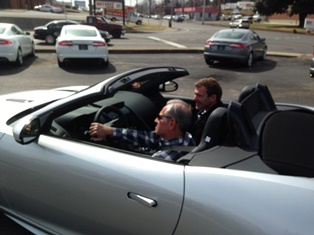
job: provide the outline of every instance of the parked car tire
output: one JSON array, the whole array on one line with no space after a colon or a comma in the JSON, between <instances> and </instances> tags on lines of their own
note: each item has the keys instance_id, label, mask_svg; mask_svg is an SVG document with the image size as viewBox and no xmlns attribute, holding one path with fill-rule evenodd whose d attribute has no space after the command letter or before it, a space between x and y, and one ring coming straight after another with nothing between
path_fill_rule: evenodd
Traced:
<instances>
[{"instance_id":1,"label":"parked car tire","mask_svg":"<svg viewBox=\"0 0 314 235\"><path fill-rule=\"evenodd\" d=\"M33 57L35 57L36 53L35 50L35 46L33 42L32 46L32 50L31 55Z\"/></svg>"},{"instance_id":2,"label":"parked car tire","mask_svg":"<svg viewBox=\"0 0 314 235\"><path fill-rule=\"evenodd\" d=\"M214 64L214 60L213 60L206 58L205 57L205 61L207 65L213 65Z\"/></svg>"},{"instance_id":3,"label":"parked car tire","mask_svg":"<svg viewBox=\"0 0 314 235\"><path fill-rule=\"evenodd\" d=\"M247 58L246 62L245 63L246 67L251 67L253 63L253 54L251 51L249 55Z\"/></svg>"},{"instance_id":4,"label":"parked car tire","mask_svg":"<svg viewBox=\"0 0 314 235\"><path fill-rule=\"evenodd\" d=\"M15 63L17 66L21 66L23 63L23 58L21 49L19 49L17 53L17 57Z\"/></svg>"},{"instance_id":5,"label":"parked car tire","mask_svg":"<svg viewBox=\"0 0 314 235\"><path fill-rule=\"evenodd\" d=\"M109 58L108 60L103 62L103 65L106 69L109 65Z\"/></svg>"},{"instance_id":6,"label":"parked car tire","mask_svg":"<svg viewBox=\"0 0 314 235\"><path fill-rule=\"evenodd\" d=\"M136 25L141 25L142 23L141 19L140 21L139 19L136 23Z\"/></svg>"},{"instance_id":7,"label":"parked car tire","mask_svg":"<svg viewBox=\"0 0 314 235\"><path fill-rule=\"evenodd\" d=\"M114 30L112 33L113 38L121 38L121 31L119 30Z\"/></svg>"},{"instance_id":8,"label":"parked car tire","mask_svg":"<svg viewBox=\"0 0 314 235\"><path fill-rule=\"evenodd\" d=\"M261 60L266 60L267 54L267 48L265 48L263 52L263 54L261 58Z\"/></svg>"},{"instance_id":9,"label":"parked car tire","mask_svg":"<svg viewBox=\"0 0 314 235\"><path fill-rule=\"evenodd\" d=\"M46 34L45 41L46 43L50 45L51 45L55 44L55 40L56 41L54 37L55 36L53 36L49 34L47 36Z\"/></svg>"},{"instance_id":10,"label":"parked car tire","mask_svg":"<svg viewBox=\"0 0 314 235\"><path fill-rule=\"evenodd\" d=\"M57 59L58 63L58 65L60 68L64 68L65 67L65 63L60 61L61 60Z\"/></svg>"}]
</instances>

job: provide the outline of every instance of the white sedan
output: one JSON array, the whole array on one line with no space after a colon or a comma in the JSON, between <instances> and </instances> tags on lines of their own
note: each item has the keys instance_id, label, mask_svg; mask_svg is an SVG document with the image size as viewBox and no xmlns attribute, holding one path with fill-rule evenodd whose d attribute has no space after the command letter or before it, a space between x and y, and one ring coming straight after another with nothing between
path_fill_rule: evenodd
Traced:
<instances>
[{"instance_id":1,"label":"white sedan","mask_svg":"<svg viewBox=\"0 0 314 235\"><path fill-rule=\"evenodd\" d=\"M35 56L35 48L33 39L30 33L24 31L14 24L4 23L0 23L0 62L13 62L20 66L23 64L23 58L28 55Z\"/></svg>"},{"instance_id":2,"label":"white sedan","mask_svg":"<svg viewBox=\"0 0 314 235\"><path fill-rule=\"evenodd\" d=\"M67 25L62 28L59 38L58 36L55 48L56 47L57 58L59 67L63 67L64 65L77 60L88 60L93 61L97 64L107 67L109 63L109 54L107 45L105 40L94 26L78 25Z\"/></svg>"}]
</instances>

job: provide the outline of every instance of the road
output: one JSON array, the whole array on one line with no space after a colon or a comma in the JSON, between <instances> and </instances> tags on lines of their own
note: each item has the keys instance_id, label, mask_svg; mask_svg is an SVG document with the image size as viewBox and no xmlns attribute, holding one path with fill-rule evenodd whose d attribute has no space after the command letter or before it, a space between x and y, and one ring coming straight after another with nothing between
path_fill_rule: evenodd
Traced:
<instances>
[{"instance_id":1,"label":"road","mask_svg":"<svg viewBox=\"0 0 314 235\"><path fill-rule=\"evenodd\" d=\"M183 67L189 71L191 75L179 80L181 87L177 94L189 95L193 95L191 88L196 80L202 77L212 76L219 80L224 90L223 98L226 100L236 99L242 88L246 85L253 85L259 82L267 84L277 102L293 102L310 105L314 105L313 97L314 89L313 79L309 78L309 61L306 59L297 59L277 57L270 57L265 61L260 61L256 63L249 69L243 67L236 64L218 64L209 68L205 63L202 53L174 54L114 54L110 55L110 64L108 68L104 68L82 65L73 66L64 69L60 69L57 64L56 55L53 53L38 53L36 59L27 58L23 67L17 69L13 66L0 67L0 73L1 81L0 94L33 89L49 89L57 87L76 85L91 85L98 82L125 71L141 67L169 65Z\"/></svg>"}]
</instances>

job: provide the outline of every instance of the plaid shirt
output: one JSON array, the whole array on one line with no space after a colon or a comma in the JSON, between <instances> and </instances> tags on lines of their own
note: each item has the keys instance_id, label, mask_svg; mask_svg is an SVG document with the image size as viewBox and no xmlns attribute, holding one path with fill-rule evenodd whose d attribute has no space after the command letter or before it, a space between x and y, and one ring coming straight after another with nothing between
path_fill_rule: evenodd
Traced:
<instances>
[{"instance_id":1,"label":"plaid shirt","mask_svg":"<svg viewBox=\"0 0 314 235\"><path fill-rule=\"evenodd\" d=\"M149 132L147 131L141 131L128 129L118 128L113 128L113 136L119 138L128 142L136 146L146 147L151 148L156 148L166 146L195 146L195 142L192 137L190 133L186 132L184 136L183 136L166 141L162 138L160 136L156 135L154 131ZM151 156L154 157L164 159L170 161L174 161L187 153L173 150L160 150L156 152Z\"/></svg>"}]
</instances>

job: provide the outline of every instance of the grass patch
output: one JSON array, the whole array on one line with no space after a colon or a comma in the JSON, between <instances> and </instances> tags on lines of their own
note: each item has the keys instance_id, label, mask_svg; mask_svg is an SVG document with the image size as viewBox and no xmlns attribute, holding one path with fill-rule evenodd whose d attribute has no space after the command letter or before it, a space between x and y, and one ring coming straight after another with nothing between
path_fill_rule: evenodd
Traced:
<instances>
[{"instance_id":1,"label":"grass patch","mask_svg":"<svg viewBox=\"0 0 314 235\"><path fill-rule=\"evenodd\" d=\"M276 24L272 24L254 23L250 25L250 29L257 29L268 30L272 30L286 32L304 33L306 33L306 30L295 25L290 25Z\"/></svg>"},{"instance_id":2,"label":"grass patch","mask_svg":"<svg viewBox=\"0 0 314 235\"><path fill-rule=\"evenodd\" d=\"M142 23L141 25L137 25L134 23L126 22L124 27L125 27L127 31L158 31L167 29L168 28L162 25L156 24Z\"/></svg>"}]
</instances>

